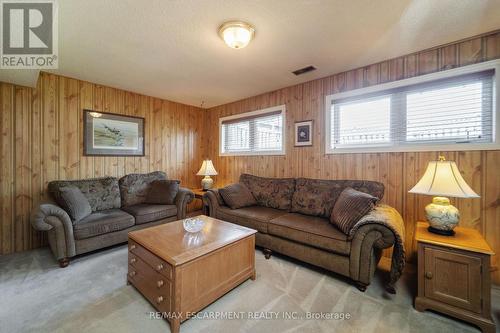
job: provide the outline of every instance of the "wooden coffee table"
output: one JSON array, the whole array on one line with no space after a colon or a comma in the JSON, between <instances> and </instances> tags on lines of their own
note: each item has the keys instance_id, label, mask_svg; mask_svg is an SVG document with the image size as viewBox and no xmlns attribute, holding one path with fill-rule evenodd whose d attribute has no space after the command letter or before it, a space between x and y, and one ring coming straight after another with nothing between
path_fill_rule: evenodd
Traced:
<instances>
[{"instance_id":1,"label":"wooden coffee table","mask_svg":"<svg viewBox=\"0 0 500 333\"><path fill-rule=\"evenodd\" d=\"M185 320L249 278L255 280L255 230L205 216L197 216L205 221L204 229L196 234L185 232L182 220L129 233L129 250L128 281L169 321L172 333L179 332L181 322Z\"/></svg>"}]
</instances>

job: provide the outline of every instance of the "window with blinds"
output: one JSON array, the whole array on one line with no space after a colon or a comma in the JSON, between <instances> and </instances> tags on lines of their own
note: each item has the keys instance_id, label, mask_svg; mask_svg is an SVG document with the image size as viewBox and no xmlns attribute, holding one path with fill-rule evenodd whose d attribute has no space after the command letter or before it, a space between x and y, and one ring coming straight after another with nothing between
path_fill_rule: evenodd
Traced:
<instances>
[{"instance_id":1,"label":"window with blinds","mask_svg":"<svg viewBox=\"0 0 500 333\"><path fill-rule=\"evenodd\" d=\"M261 110L223 118L220 119L220 141L221 155L239 155L284 154L284 115L285 109L283 105L278 107Z\"/></svg>"},{"instance_id":2,"label":"window with blinds","mask_svg":"<svg viewBox=\"0 0 500 333\"><path fill-rule=\"evenodd\" d=\"M494 128L494 86L495 70L488 70L477 73L469 74L418 84L404 86L358 96L340 99L332 99L328 114L329 120L329 138L327 150L331 152L355 149L373 151L375 147L401 150L432 146L446 148L445 145L492 143L495 137Z\"/></svg>"}]
</instances>

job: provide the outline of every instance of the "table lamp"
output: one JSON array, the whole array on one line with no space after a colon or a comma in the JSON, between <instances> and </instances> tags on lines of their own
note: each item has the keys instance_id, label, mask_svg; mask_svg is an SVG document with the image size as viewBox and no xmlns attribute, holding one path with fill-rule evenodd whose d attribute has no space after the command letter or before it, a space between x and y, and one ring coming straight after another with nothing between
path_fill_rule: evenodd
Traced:
<instances>
[{"instance_id":1,"label":"table lamp","mask_svg":"<svg viewBox=\"0 0 500 333\"><path fill-rule=\"evenodd\" d=\"M196 175L201 176L206 176L202 179L201 183L202 189L205 191L211 188L212 188L214 182L212 178L209 176L214 176L218 174L213 165L212 161L210 160L204 160L200 169Z\"/></svg>"},{"instance_id":2,"label":"table lamp","mask_svg":"<svg viewBox=\"0 0 500 333\"><path fill-rule=\"evenodd\" d=\"M439 160L429 162L426 170L419 182L408 192L411 193L429 195L435 196L430 204L425 207L426 217L429 224L429 231L437 234L451 236L455 234L453 230L458 224L460 217L458 209L450 204L448 197L467 198L477 198L479 197L464 180L455 162L453 161L446 161L443 156L439 156Z\"/></svg>"}]
</instances>

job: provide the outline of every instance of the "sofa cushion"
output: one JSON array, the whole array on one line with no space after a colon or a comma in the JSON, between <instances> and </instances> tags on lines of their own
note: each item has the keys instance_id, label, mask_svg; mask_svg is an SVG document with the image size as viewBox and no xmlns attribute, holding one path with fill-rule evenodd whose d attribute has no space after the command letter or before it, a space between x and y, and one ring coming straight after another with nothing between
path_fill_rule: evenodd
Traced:
<instances>
[{"instance_id":1,"label":"sofa cushion","mask_svg":"<svg viewBox=\"0 0 500 333\"><path fill-rule=\"evenodd\" d=\"M238 183L234 184L228 185L223 188L220 188L219 191L225 203L232 209L236 209L251 206L258 205L254 197L248 188L244 184Z\"/></svg>"},{"instance_id":2,"label":"sofa cushion","mask_svg":"<svg viewBox=\"0 0 500 333\"><path fill-rule=\"evenodd\" d=\"M300 214L294 213L288 213L270 221L268 227L268 233L279 237L291 240L333 252L345 255L349 255L350 251L350 243L347 239L346 235L329 223L328 219Z\"/></svg>"},{"instance_id":3,"label":"sofa cushion","mask_svg":"<svg viewBox=\"0 0 500 333\"><path fill-rule=\"evenodd\" d=\"M105 210L93 213L85 218L79 221L74 224L74 235L75 239L84 239L104 234L126 229L134 225L135 224L134 217L121 209L111 209L109 210Z\"/></svg>"},{"instance_id":4,"label":"sofa cushion","mask_svg":"<svg viewBox=\"0 0 500 333\"><path fill-rule=\"evenodd\" d=\"M351 188L346 188L340 195L333 208L330 219L330 222L347 235L358 221L372 210L379 199L369 194L355 190Z\"/></svg>"},{"instance_id":5,"label":"sofa cushion","mask_svg":"<svg viewBox=\"0 0 500 333\"><path fill-rule=\"evenodd\" d=\"M259 206L253 206L233 210L226 206L222 206L217 211L217 218L220 219L254 229L263 233L268 233L268 222L274 218L275 218L287 213L281 210Z\"/></svg>"},{"instance_id":6,"label":"sofa cushion","mask_svg":"<svg viewBox=\"0 0 500 333\"><path fill-rule=\"evenodd\" d=\"M152 204L175 205L175 199L179 190L180 180L156 180L152 182L149 190L146 197L145 203Z\"/></svg>"},{"instance_id":7,"label":"sofa cushion","mask_svg":"<svg viewBox=\"0 0 500 333\"><path fill-rule=\"evenodd\" d=\"M88 216L92 213L92 209L87 198L83 194L79 188L74 186L68 186L64 187L61 187L60 190L61 199L64 204L61 206L70 216L73 221L78 221Z\"/></svg>"},{"instance_id":8,"label":"sofa cushion","mask_svg":"<svg viewBox=\"0 0 500 333\"><path fill-rule=\"evenodd\" d=\"M119 188L121 196L121 205L122 207L134 205L144 203L146 199L147 194L150 188L150 184L156 180L163 180L167 179L166 174L160 171L150 172L152 173L142 174L130 174L123 177L119 179Z\"/></svg>"},{"instance_id":9,"label":"sofa cushion","mask_svg":"<svg viewBox=\"0 0 500 333\"><path fill-rule=\"evenodd\" d=\"M308 215L330 218L331 213L334 205L343 190L348 187L352 188L358 191L365 192L382 200L384 193L384 184L374 181L352 180L326 180L298 178L296 182L296 188L293 197L291 211Z\"/></svg>"},{"instance_id":10,"label":"sofa cushion","mask_svg":"<svg viewBox=\"0 0 500 333\"><path fill-rule=\"evenodd\" d=\"M292 198L295 188L295 179L291 178L267 178L259 177L247 174L241 174L239 182L244 184L251 192L259 205L262 206L284 210L289 210L291 207Z\"/></svg>"},{"instance_id":11,"label":"sofa cushion","mask_svg":"<svg viewBox=\"0 0 500 333\"><path fill-rule=\"evenodd\" d=\"M106 177L100 178L78 180L61 180L48 182L48 191L57 203L62 207L63 204L60 192L61 187L73 186L78 187L83 194L87 199L92 209L92 212L117 208L120 208L121 204L120 197L120 192L117 178L111 177Z\"/></svg>"},{"instance_id":12,"label":"sofa cushion","mask_svg":"<svg viewBox=\"0 0 500 333\"><path fill-rule=\"evenodd\" d=\"M174 205L164 205L141 204L121 208L135 217L135 224L141 224L177 215L177 207Z\"/></svg>"}]
</instances>

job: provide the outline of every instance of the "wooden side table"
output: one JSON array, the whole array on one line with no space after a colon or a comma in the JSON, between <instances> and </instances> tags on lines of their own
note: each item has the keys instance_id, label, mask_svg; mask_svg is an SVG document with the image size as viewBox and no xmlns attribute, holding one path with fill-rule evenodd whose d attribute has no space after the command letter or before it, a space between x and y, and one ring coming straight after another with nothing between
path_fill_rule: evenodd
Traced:
<instances>
[{"instance_id":1,"label":"wooden side table","mask_svg":"<svg viewBox=\"0 0 500 333\"><path fill-rule=\"evenodd\" d=\"M495 332L495 325L491 316L491 292L490 259L494 253L479 232L473 229L459 227L455 228L456 236L443 236L428 232L428 224L424 222L417 222L416 237L418 249L418 295L415 301L415 308L419 311L430 309L458 318L476 325L484 332Z\"/></svg>"},{"instance_id":2,"label":"wooden side table","mask_svg":"<svg viewBox=\"0 0 500 333\"><path fill-rule=\"evenodd\" d=\"M209 206L204 204L202 199L204 194L207 192L203 190L198 188L196 189L191 189L191 192L192 190L194 194L196 199L198 199L202 201L202 211L204 215L209 216Z\"/></svg>"}]
</instances>

